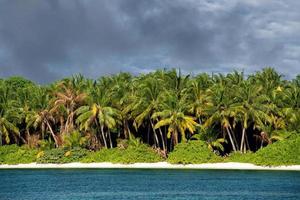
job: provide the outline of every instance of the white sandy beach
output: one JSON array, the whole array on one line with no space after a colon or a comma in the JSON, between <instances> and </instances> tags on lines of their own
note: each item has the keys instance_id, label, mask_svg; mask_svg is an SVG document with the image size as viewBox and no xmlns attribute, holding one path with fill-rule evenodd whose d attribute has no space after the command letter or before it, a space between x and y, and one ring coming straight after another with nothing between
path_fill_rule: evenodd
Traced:
<instances>
[{"instance_id":1,"label":"white sandy beach","mask_svg":"<svg viewBox=\"0 0 300 200\"><path fill-rule=\"evenodd\" d=\"M236 170L281 170L300 171L300 165L284 166L271 167L263 166L257 166L253 164L245 163L227 162L229 163L219 163L197 164L190 164L186 165L180 164L171 164L166 162L148 163L121 164L117 164L105 162L101 163L78 163L56 164L39 164L35 163L25 164L11 165L3 164L5 165L0 165L0 169L45 169L50 168L57 169L61 168L62 169L67 168L74 169L78 168L103 169L118 169L122 168L127 169L215 169Z\"/></svg>"}]
</instances>

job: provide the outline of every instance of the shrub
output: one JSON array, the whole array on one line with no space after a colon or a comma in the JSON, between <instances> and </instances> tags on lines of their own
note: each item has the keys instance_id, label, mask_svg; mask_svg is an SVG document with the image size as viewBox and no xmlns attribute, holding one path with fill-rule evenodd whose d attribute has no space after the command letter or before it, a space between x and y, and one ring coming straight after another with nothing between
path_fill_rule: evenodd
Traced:
<instances>
[{"instance_id":1,"label":"shrub","mask_svg":"<svg viewBox=\"0 0 300 200\"><path fill-rule=\"evenodd\" d=\"M140 144L142 145L134 146L130 146L125 149L116 148L112 149L103 149L99 151L91 153L91 154L82 160L82 162L102 162L123 163L128 163L149 162L157 162L162 161L162 157L158 155L155 151L146 145L144 144Z\"/></svg>"},{"instance_id":2,"label":"shrub","mask_svg":"<svg viewBox=\"0 0 300 200\"><path fill-rule=\"evenodd\" d=\"M267 166L274 165L299 165L300 163L300 136L294 135L288 139L282 140L268 146L262 149L261 149L255 153L252 159L253 163L260 165L269 165Z\"/></svg>"},{"instance_id":3,"label":"shrub","mask_svg":"<svg viewBox=\"0 0 300 200\"><path fill-rule=\"evenodd\" d=\"M40 163L63 163L78 162L89 154L89 151L85 149L78 148L74 148L70 150L66 148L56 148L58 149L53 149L44 151L41 155L37 158L37 162Z\"/></svg>"},{"instance_id":4,"label":"shrub","mask_svg":"<svg viewBox=\"0 0 300 200\"><path fill-rule=\"evenodd\" d=\"M80 132L76 130L74 131L69 134L65 134L64 139L64 145L65 147L74 148L82 147L82 148L86 146L87 141L87 137L82 136Z\"/></svg>"},{"instance_id":5,"label":"shrub","mask_svg":"<svg viewBox=\"0 0 300 200\"><path fill-rule=\"evenodd\" d=\"M235 153L231 154L228 158L225 159L225 161L236 162L243 162L252 163L258 165L270 166L289 165L299 165L300 163L300 136L298 135L294 135L289 138L281 141L278 141L263 148L259 150L255 153L249 153L245 154Z\"/></svg>"},{"instance_id":6,"label":"shrub","mask_svg":"<svg viewBox=\"0 0 300 200\"><path fill-rule=\"evenodd\" d=\"M173 152L170 153L167 161L171 163L182 164L198 164L203 163L218 162L222 160L221 158L216 155L211 151L209 149L207 145L204 141L198 140L194 141L190 141L186 143L181 143L176 146Z\"/></svg>"},{"instance_id":7,"label":"shrub","mask_svg":"<svg viewBox=\"0 0 300 200\"><path fill-rule=\"evenodd\" d=\"M250 152L244 153L238 152L234 152L230 154L228 158L227 156L224 160L226 162L237 162L248 163L252 163L254 153Z\"/></svg>"},{"instance_id":8,"label":"shrub","mask_svg":"<svg viewBox=\"0 0 300 200\"><path fill-rule=\"evenodd\" d=\"M38 152L38 151L34 149L31 149L25 146L20 147L14 144L15 145L10 145L0 146L0 164L20 164L31 163L36 161L36 156Z\"/></svg>"}]
</instances>

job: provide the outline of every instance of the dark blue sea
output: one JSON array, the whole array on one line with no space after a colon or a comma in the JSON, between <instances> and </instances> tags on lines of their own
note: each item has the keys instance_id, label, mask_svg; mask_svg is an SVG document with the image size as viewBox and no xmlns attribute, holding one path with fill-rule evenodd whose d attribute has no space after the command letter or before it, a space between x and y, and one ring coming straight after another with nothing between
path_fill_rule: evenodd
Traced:
<instances>
[{"instance_id":1,"label":"dark blue sea","mask_svg":"<svg viewBox=\"0 0 300 200\"><path fill-rule=\"evenodd\" d=\"M124 199L128 200L149 199L216 199L221 200L244 199L269 199L273 200L280 199L300 200L300 172L260 171L234 171L212 170L144 170L128 169L124 170L116 169L101 169L97 170L93 169L69 169L41 170L0 170L0 200L90 200L94 199L117 200Z\"/></svg>"}]
</instances>

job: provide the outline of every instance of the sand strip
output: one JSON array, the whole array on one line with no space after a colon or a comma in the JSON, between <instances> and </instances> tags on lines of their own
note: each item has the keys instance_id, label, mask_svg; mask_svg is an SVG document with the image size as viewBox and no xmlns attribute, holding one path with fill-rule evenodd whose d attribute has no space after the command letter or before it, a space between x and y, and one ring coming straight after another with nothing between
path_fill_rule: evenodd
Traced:
<instances>
[{"instance_id":1,"label":"sand strip","mask_svg":"<svg viewBox=\"0 0 300 200\"><path fill-rule=\"evenodd\" d=\"M227 162L229 163L218 163L196 164L190 164L186 165L178 164L171 164L166 162L148 163L121 164L116 164L105 162L101 163L78 163L56 164L39 164L35 163L25 164L10 165L4 164L5 165L0 165L0 169L63 169L67 168L74 169L86 168L97 169L123 169L121 168L128 169L216 169L237 170L283 170L300 171L300 165L270 167L266 166L257 166L253 164L245 163Z\"/></svg>"}]
</instances>

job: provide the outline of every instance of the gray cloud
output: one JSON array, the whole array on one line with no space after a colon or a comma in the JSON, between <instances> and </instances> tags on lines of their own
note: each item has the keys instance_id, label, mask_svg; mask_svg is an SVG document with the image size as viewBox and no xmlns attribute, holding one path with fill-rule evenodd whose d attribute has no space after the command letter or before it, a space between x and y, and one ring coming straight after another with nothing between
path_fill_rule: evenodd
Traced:
<instances>
[{"instance_id":1,"label":"gray cloud","mask_svg":"<svg viewBox=\"0 0 300 200\"><path fill-rule=\"evenodd\" d=\"M50 0L46 1L32 0L0 0L0 76L5 77L13 75L21 75L41 83L47 82L77 73L82 73L90 77L95 78L102 75L126 71L134 73L146 72L163 67L180 67L186 72L226 72L236 69L242 69L249 73L260 69L266 66L272 66L289 78L300 72L300 13L300 2L291 0L246 0L242 1L234 0L225 1L197 0L154 0L150 1L130 0L107 0L99 1L83 0Z\"/></svg>"}]
</instances>

